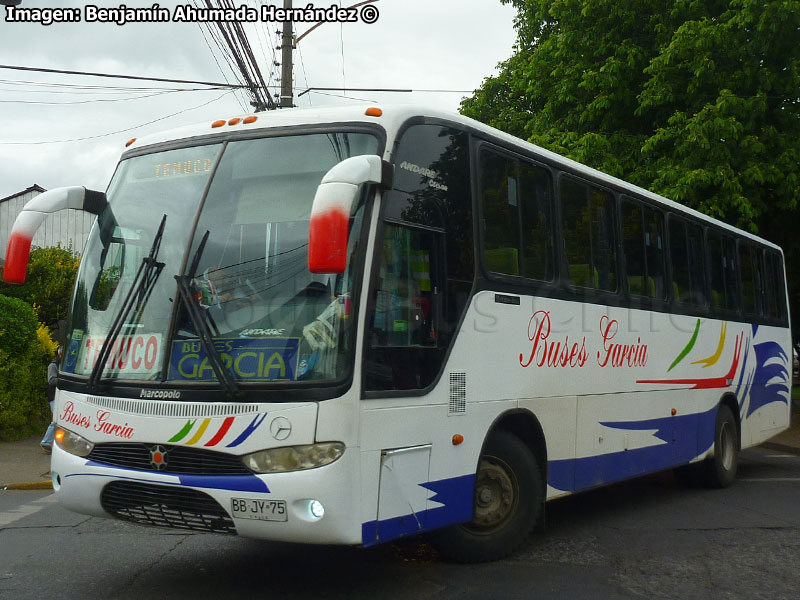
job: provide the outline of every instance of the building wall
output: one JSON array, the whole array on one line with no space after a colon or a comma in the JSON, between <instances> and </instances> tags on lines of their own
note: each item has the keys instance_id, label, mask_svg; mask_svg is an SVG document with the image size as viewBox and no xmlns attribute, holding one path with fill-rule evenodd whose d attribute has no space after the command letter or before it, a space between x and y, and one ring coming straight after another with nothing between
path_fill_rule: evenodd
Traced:
<instances>
[{"instance_id":1,"label":"building wall","mask_svg":"<svg viewBox=\"0 0 800 600\"><path fill-rule=\"evenodd\" d=\"M71 247L76 253L81 254L96 216L79 210L69 209L48 216L37 232L32 243L33 247L47 247L60 245L64 247ZM35 185L26 190L0 200L0 262L5 260L8 237L14 222L26 203L44 191L41 187Z\"/></svg>"}]
</instances>

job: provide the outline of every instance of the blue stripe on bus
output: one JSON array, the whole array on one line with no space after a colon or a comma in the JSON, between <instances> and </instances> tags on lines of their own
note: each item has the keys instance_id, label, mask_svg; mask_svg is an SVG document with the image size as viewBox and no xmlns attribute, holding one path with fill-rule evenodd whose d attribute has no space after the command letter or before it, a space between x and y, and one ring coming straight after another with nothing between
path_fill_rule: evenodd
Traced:
<instances>
[{"instance_id":1,"label":"blue stripe on bus","mask_svg":"<svg viewBox=\"0 0 800 600\"><path fill-rule=\"evenodd\" d=\"M370 521L362 524L362 542L364 546L369 546L408 535L428 531L452 524L469 521L472 517L472 510L475 475L471 474L453 478L418 484L423 487L436 493L428 500L445 505L418 512L387 519Z\"/></svg>"},{"instance_id":2,"label":"blue stripe on bus","mask_svg":"<svg viewBox=\"0 0 800 600\"><path fill-rule=\"evenodd\" d=\"M182 486L186 486L233 491L252 492L269 493L270 491L267 485L262 480L255 476L249 475L219 475L215 476L193 475L177 474Z\"/></svg>"},{"instance_id":3,"label":"blue stripe on bus","mask_svg":"<svg viewBox=\"0 0 800 600\"><path fill-rule=\"evenodd\" d=\"M260 479L253 475L191 475L161 471L126 468L90 460L84 466L106 468L128 473L140 473L144 475L163 475L177 478L182 486L186 486L234 491L241 491L269 493L268 486ZM157 484L175 485L174 483L145 479L136 479L134 480ZM108 475L113 478L117 475ZM93 474L81 474L85 475L95 475Z\"/></svg>"},{"instance_id":4,"label":"blue stripe on bus","mask_svg":"<svg viewBox=\"0 0 800 600\"><path fill-rule=\"evenodd\" d=\"M789 403L790 390L789 357L780 344L772 341L768 341L759 344L755 344L753 348L756 356L756 368L752 387L750 391L750 403L747 413L748 418L753 412L766 405L775 402Z\"/></svg>"},{"instance_id":5,"label":"blue stripe on bus","mask_svg":"<svg viewBox=\"0 0 800 600\"><path fill-rule=\"evenodd\" d=\"M717 409L715 405L707 412L628 422L602 422L601 424L609 428L633 431L655 430L654 436L667 443L577 459L552 460L548 462L548 485L560 491L577 491L615 482L687 463L710 448L713 443Z\"/></svg>"}]
</instances>

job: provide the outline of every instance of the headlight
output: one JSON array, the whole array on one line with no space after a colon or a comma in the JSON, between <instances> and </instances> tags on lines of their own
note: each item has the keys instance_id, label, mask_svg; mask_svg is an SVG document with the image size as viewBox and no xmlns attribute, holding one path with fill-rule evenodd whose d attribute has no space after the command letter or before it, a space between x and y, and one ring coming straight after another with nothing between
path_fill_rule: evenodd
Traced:
<instances>
[{"instance_id":1,"label":"headlight","mask_svg":"<svg viewBox=\"0 0 800 600\"><path fill-rule=\"evenodd\" d=\"M82 457L88 456L93 451L94 444L79 435L61 427L57 427L54 434L55 441L60 448L68 453Z\"/></svg>"},{"instance_id":2,"label":"headlight","mask_svg":"<svg viewBox=\"0 0 800 600\"><path fill-rule=\"evenodd\" d=\"M251 470L257 473L276 473L306 470L328 465L341 457L345 449L344 444L336 442L277 448L255 452L242 457L244 464Z\"/></svg>"}]
</instances>

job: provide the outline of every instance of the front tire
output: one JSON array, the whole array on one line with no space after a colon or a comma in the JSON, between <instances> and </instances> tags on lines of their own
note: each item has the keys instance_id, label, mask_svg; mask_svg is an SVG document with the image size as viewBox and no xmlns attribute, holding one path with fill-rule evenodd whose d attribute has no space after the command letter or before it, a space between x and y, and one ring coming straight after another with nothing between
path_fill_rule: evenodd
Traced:
<instances>
[{"instance_id":1,"label":"front tire","mask_svg":"<svg viewBox=\"0 0 800 600\"><path fill-rule=\"evenodd\" d=\"M714 444L714 456L705 461L705 481L712 487L725 488L735 481L738 464L739 438L738 428L732 410L726 405L720 405L716 418Z\"/></svg>"},{"instance_id":2,"label":"front tire","mask_svg":"<svg viewBox=\"0 0 800 600\"><path fill-rule=\"evenodd\" d=\"M544 497L544 488L538 462L528 447L517 436L505 431L498 431L493 434L486 443L479 461L476 477L473 505L473 519L469 522L452 526L434 534L432 541L445 558L458 562L467 563L483 562L501 559L516 550L531 533L540 516Z\"/></svg>"}]
</instances>

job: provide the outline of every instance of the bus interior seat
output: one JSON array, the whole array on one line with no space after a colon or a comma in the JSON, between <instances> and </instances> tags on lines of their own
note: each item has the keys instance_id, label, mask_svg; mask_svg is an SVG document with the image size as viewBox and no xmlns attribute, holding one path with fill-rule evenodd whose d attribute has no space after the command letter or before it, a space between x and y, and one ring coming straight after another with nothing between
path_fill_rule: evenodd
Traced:
<instances>
[{"instance_id":1,"label":"bus interior seat","mask_svg":"<svg viewBox=\"0 0 800 600\"><path fill-rule=\"evenodd\" d=\"M647 277L647 293L643 288L643 284L644 276L628 276L628 287L629 293L642 296L647 296L652 298L656 297L656 285L653 277Z\"/></svg>"},{"instance_id":2,"label":"bus interior seat","mask_svg":"<svg viewBox=\"0 0 800 600\"><path fill-rule=\"evenodd\" d=\"M716 308L724 308L722 293L714 290L712 290L711 294L712 302L712 306Z\"/></svg>"},{"instance_id":3,"label":"bus interior seat","mask_svg":"<svg viewBox=\"0 0 800 600\"><path fill-rule=\"evenodd\" d=\"M571 282L577 286L595 288L595 289L599 288L599 274L596 268L592 269L589 264L569 264L569 273Z\"/></svg>"},{"instance_id":4,"label":"bus interior seat","mask_svg":"<svg viewBox=\"0 0 800 600\"><path fill-rule=\"evenodd\" d=\"M486 250L485 255L486 267L491 272L513 275L519 275L519 270L518 249L511 247L503 247L494 249Z\"/></svg>"}]
</instances>

